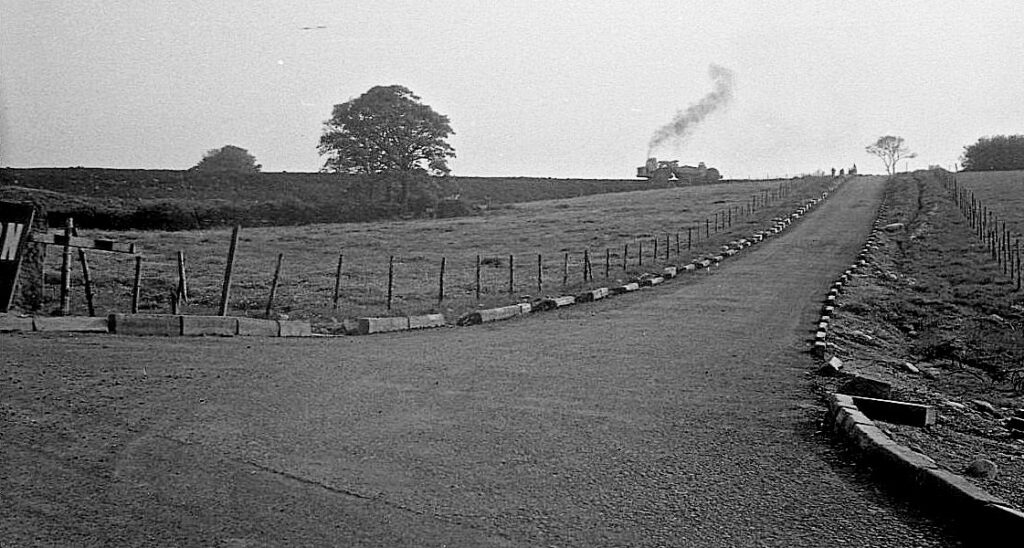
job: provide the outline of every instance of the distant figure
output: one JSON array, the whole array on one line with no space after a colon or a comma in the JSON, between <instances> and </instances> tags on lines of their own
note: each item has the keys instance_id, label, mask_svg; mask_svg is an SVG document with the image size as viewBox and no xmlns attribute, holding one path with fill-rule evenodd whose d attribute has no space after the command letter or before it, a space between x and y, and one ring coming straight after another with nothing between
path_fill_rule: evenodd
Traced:
<instances>
[{"instance_id":1,"label":"distant figure","mask_svg":"<svg viewBox=\"0 0 1024 548\"><path fill-rule=\"evenodd\" d=\"M831 168L831 176L834 178L836 175L836 170L833 166L833 168Z\"/></svg>"},{"instance_id":2,"label":"distant figure","mask_svg":"<svg viewBox=\"0 0 1024 548\"><path fill-rule=\"evenodd\" d=\"M849 174L852 175L856 175L857 173L857 169L856 164L852 164L854 165L850 168Z\"/></svg>"},{"instance_id":3,"label":"distant figure","mask_svg":"<svg viewBox=\"0 0 1024 548\"><path fill-rule=\"evenodd\" d=\"M844 176L845 172L845 169L840 169L839 174L840 176Z\"/></svg>"}]
</instances>

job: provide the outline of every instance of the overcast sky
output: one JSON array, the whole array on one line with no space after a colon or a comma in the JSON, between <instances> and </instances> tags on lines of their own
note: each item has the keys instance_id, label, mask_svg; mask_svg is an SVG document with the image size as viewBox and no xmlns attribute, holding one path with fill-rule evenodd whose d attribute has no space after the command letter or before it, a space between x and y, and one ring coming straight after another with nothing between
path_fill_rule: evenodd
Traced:
<instances>
[{"instance_id":1,"label":"overcast sky","mask_svg":"<svg viewBox=\"0 0 1024 548\"><path fill-rule=\"evenodd\" d=\"M333 105L356 97L376 85L402 84L451 120L457 157L449 163L455 175L629 178L646 157L652 133L715 88L708 69L715 63L732 71L735 83L731 103L708 116L688 139L653 151L660 158L707 163L731 178L793 175L855 164L864 172L882 172L882 164L863 150L882 134L901 135L918 155L910 169L936 164L951 168L967 145L986 135L1024 133L1024 10L1019 1L693 2L674 1L566 2L207 0L0 0L0 165L13 167L62 166L187 169L208 150L231 144L248 149L267 171L317 171L322 163L315 146Z\"/></svg>"}]
</instances>

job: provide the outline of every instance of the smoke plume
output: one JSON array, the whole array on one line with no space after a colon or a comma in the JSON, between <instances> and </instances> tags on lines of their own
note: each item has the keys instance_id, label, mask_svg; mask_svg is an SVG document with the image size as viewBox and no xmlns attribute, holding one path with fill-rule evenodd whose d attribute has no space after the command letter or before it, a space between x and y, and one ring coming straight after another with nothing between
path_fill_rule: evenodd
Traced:
<instances>
[{"instance_id":1,"label":"smoke plume","mask_svg":"<svg viewBox=\"0 0 1024 548\"><path fill-rule=\"evenodd\" d=\"M671 122L655 131L649 143L648 156L657 147L668 141L680 142L690 135L695 127L714 111L728 104L732 100L734 85L734 76L732 71L718 65L710 65L709 74L714 83L714 89L695 104L690 105L683 111L679 111Z\"/></svg>"}]
</instances>

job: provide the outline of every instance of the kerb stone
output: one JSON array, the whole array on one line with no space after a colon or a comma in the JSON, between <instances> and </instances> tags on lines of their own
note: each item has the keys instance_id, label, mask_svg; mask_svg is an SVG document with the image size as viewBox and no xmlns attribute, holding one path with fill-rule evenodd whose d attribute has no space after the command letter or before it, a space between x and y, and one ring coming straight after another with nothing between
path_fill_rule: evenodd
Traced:
<instances>
[{"instance_id":1,"label":"kerb stone","mask_svg":"<svg viewBox=\"0 0 1024 548\"><path fill-rule=\"evenodd\" d=\"M181 336L181 316L173 315L143 314L112 314L109 319L110 332L121 335L138 336Z\"/></svg>"},{"instance_id":2,"label":"kerb stone","mask_svg":"<svg viewBox=\"0 0 1024 548\"><path fill-rule=\"evenodd\" d=\"M183 315L181 326L183 336L235 336L238 332L238 319L234 317L222 316L195 316Z\"/></svg>"},{"instance_id":3,"label":"kerb stone","mask_svg":"<svg viewBox=\"0 0 1024 548\"><path fill-rule=\"evenodd\" d=\"M88 332L101 333L106 333L109 331L108 326L108 318L104 317L72 316L67 317L37 317L32 320L36 331Z\"/></svg>"}]
</instances>

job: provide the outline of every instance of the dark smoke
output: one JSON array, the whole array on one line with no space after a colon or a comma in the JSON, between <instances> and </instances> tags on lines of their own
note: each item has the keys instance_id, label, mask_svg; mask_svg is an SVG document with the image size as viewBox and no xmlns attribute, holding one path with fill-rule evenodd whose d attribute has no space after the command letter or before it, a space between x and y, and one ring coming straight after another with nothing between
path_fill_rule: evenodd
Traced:
<instances>
[{"instance_id":1,"label":"dark smoke","mask_svg":"<svg viewBox=\"0 0 1024 548\"><path fill-rule=\"evenodd\" d=\"M670 140L678 142L686 138L700 122L717 109L728 104L732 100L734 85L734 76L732 71L718 65L710 65L709 74L714 83L714 90L684 111L679 111L671 122L656 130L649 143L648 157L652 150Z\"/></svg>"}]
</instances>

